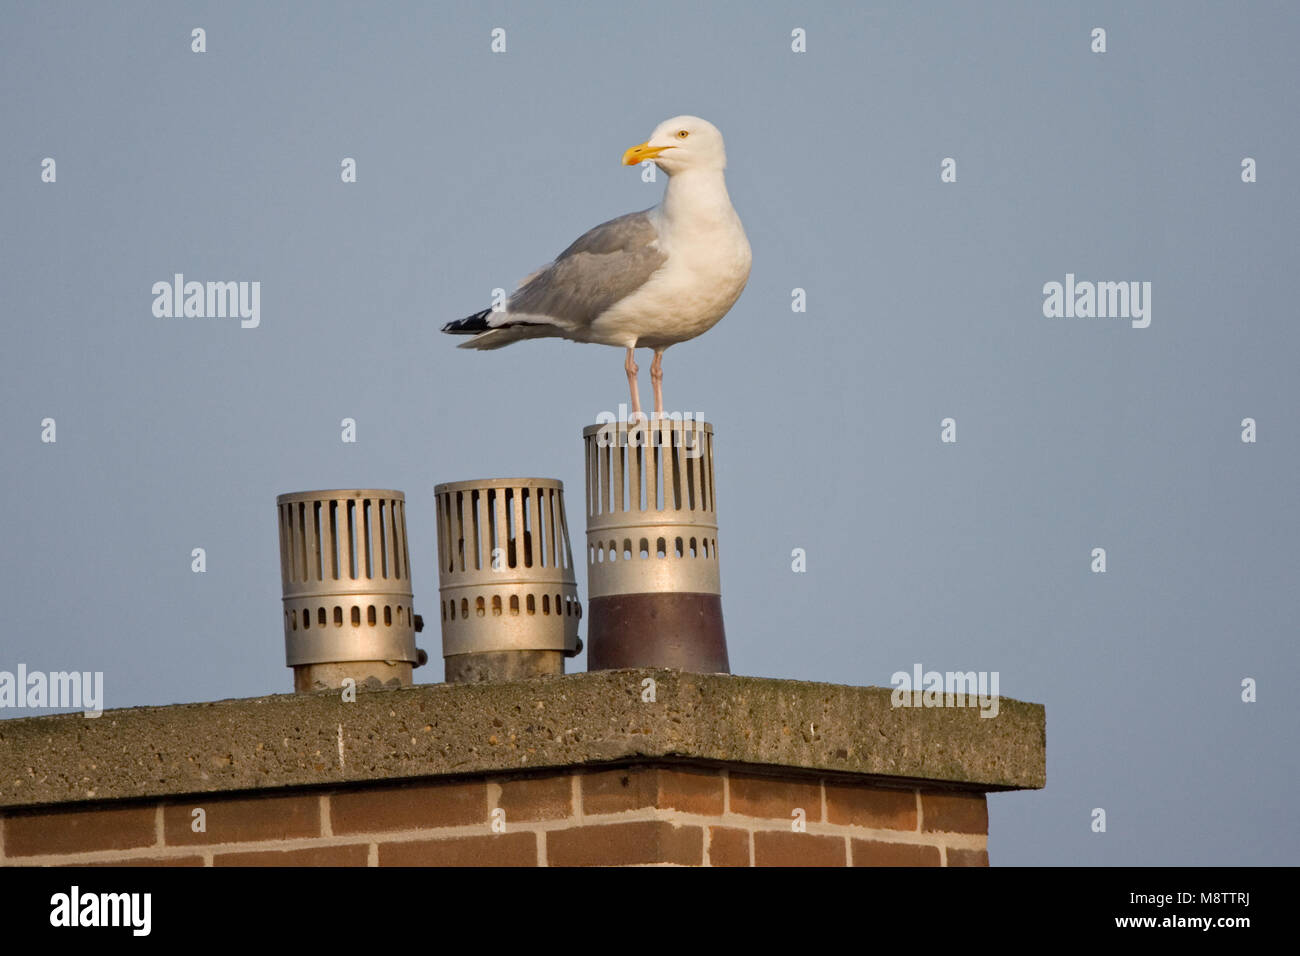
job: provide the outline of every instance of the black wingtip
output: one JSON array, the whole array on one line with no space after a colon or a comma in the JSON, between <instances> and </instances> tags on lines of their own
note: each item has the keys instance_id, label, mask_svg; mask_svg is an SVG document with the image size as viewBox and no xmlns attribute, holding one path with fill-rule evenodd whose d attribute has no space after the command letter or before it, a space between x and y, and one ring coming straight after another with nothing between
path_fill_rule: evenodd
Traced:
<instances>
[{"instance_id":1,"label":"black wingtip","mask_svg":"<svg viewBox=\"0 0 1300 956\"><path fill-rule=\"evenodd\" d=\"M450 322L443 326L441 332L455 334L475 334L486 331L490 328L486 318L493 310L489 308L457 321Z\"/></svg>"}]
</instances>

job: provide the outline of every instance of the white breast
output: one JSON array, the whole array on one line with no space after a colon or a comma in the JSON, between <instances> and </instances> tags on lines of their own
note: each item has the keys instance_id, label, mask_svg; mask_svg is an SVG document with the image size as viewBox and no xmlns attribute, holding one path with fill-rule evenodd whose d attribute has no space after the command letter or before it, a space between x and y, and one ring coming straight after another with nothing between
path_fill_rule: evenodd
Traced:
<instances>
[{"instance_id":1,"label":"white breast","mask_svg":"<svg viewBox=\"0 0 1300 956\"><path fill-rule=\"evenodd\" d=\"M591 326L591 341L626 347L662 348L696 337L716 324L729 310L743 290L749 276L752 254L743 227L729 200L719 172L716 181L688 181L674 194L680 178L675 176L656 214L661 246L667 254L667 262L641 288L602 314Z\"/></svg>"}]
</instances>

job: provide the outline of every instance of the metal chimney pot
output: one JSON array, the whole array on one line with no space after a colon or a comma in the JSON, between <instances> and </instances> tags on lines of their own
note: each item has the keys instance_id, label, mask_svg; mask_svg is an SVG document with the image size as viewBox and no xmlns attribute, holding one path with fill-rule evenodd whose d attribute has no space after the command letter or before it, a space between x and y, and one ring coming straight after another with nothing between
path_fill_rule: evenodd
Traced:
<instances>
[{"instance_id":1,"label":"metal chimney pot","mask_svg":"<svg viewBox=\"0 0 1300 956\"><path fill-rule=\"evenodd\" d=\"M498 681L564 673L564 659L581 651L578 629L581 612L560 480L537 478L469 480L440 484L435 487L443 649L446 682Z\"/></svg>"},{"instance_id":2,"label":"metal chimney pot","mask_svg":"<svg viewBox=\"0 0 1300 956\"><path fill-rule=\"evenodd\" d=\"M592 425L583 430L586 458L588 582L590 608L588 670L639 667L667 667L702 673L730 673L721 609L712 425L662 419L653 422Z\"/></svg>"},{"instance_id":3,"label":"metal chimney pot","mask_svg":"<svg viewBox=\"0 0 1300 956\"><path fill-rule=\"evenodd\" d=\"M293 668L296 692L340 687L346 677L360 684L370 680L410 685L413 668L428 659L414 644L419 617L413 614L404 495L398 490L346 489L291 493L277 496L287 666Z\"/></svg>"}]
</instances>

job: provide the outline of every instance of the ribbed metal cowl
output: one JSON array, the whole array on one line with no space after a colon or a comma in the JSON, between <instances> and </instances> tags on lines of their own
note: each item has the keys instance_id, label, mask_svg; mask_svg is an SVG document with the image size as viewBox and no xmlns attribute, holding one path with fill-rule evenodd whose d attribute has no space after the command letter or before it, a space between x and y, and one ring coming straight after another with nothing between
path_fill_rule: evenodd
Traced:
<instances>
[{"instance_id":1,"label":"ribbed metal cowl","mask_svg":"<svg viewBox=\"0 0 1300 956\"><path fill-rule=\"evenodd\" d=\"M537 478L501 478L446 483L436 486L440 612L447 681L452 682L511 679L564 672L563 658L579 653L578 626L582 616L560 480Z\"/></svg>"},{"instance_id":2,"label":"ribbed metal cowl","mask_svg":"<svg viewBox=\"0 0 1300 956\"><path fill-rule=\"evenodd\" d=\"M416 646L404 497L401 491L373 489L343 489L292 493L277 496L287 666L294 667L297 689L312 689L311 684L338 686L335 677L352 676L359 681L370 677L409 684L411 667L420 661ZM328 678L303 684L308 670Z\"/></svg>"},{"instance_id":3,"label":"ribbed metal cowl","mask_svg":"<svg viewBox=\"0 0 1300 956\"><path fill-rule=\"evenodd\" d=\"M584 428L587 526L587 562L590 597L588 668L592 670L628 667L669 667L703 673L730 672L721 610L713 430L709 423L662 420L648 423L612 423Z\"/></svg>"}]
</instances>

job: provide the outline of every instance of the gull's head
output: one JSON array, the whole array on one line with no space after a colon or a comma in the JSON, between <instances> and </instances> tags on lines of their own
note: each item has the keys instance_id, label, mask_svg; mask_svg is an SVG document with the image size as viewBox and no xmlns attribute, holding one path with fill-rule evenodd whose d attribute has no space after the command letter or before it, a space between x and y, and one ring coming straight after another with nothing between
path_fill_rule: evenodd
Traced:
<instances>
[{"instance_id":1,"label":"gull's head","mask_svg":"<svg viewBox=\"0 0 1300 956\"><path fill-rule=\"evenodd\" d=\"M702 169L723 170L726 165L725 149L722 135L714 125L699 117L683 115L665 121L658 126L646 142L630 148L623 155L623 164L631 166L649 160L670 175L690 169Z\"/></svg>"}]
</instances>

